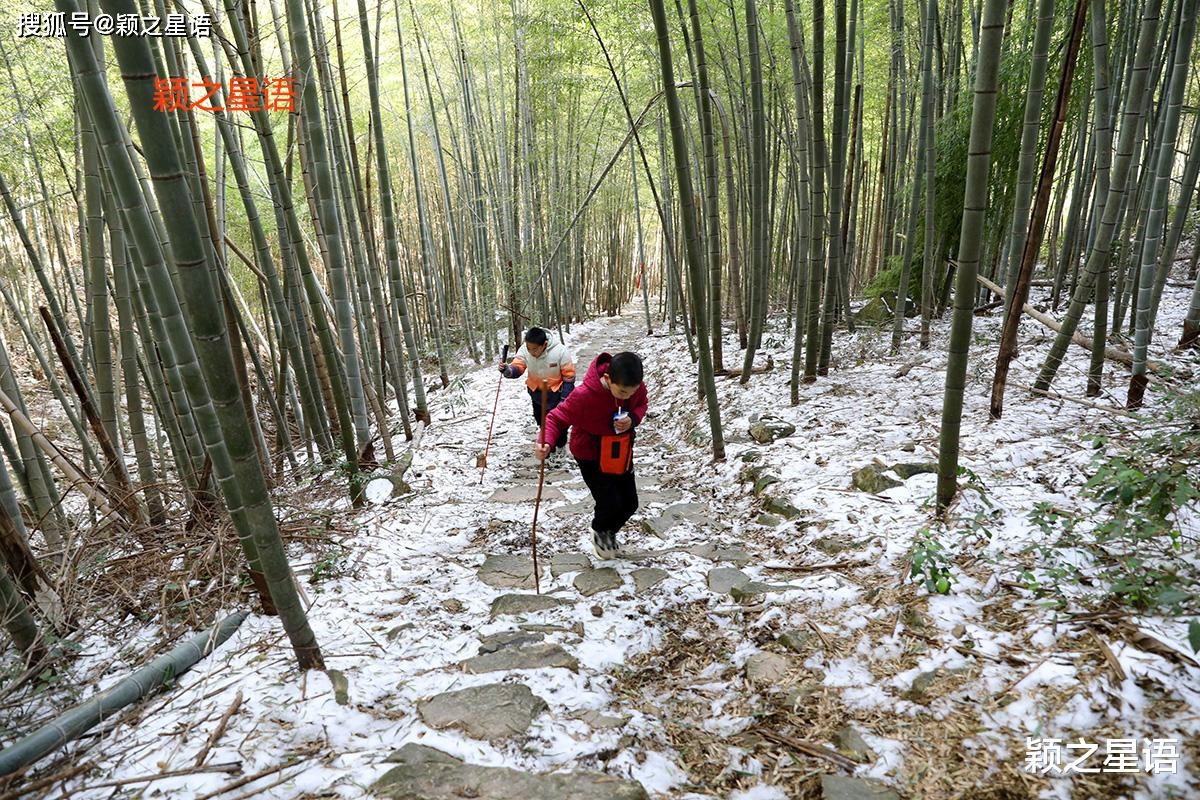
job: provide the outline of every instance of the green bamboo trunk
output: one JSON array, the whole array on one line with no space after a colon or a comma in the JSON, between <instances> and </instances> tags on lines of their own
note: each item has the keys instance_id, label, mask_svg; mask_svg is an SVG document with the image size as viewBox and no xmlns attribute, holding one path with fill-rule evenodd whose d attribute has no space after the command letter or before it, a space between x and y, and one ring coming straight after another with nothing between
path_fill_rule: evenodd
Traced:
<instances>
[{"instance_id":1,"label":"green bamboo trunk","mask_svg":"<svg viewBox=\"0 0 1200 800\"><path fill-rule=\"evenodd\" d=\"M227 379L234 367L217 288L213 282L179 157L165 115L153 110L154 66L147 40L131 37L114 37L114 44L134 118L171 243L171 254L180 288L187 298L185 322L165 263L159 258L142 264L149 277L185 376L217 479L251 567L261 570L268 594L280 616L302 669L324 666L320 650L306 618L284 550L261 467L236 385ZM118 196L134 224L130 229L143 257L155 254L154 229L141 196L123 136L124 130L100 69L85 39L68 35L67 42L75 75L110 167ZM130 0L115 0L104 7L111 13L139 13ZM69 15L79 10L74 0L57 0L57 8Z\"/></svg>"},{"instance_id":2,"label":"green bamboo trunk","mask_svg":"<svg viewBox=\"0 0 1200 800\"><path fill-rule=\"evenodd\" d=\"M956 494L961 421L978 269L983 242L997 85L1006 5L1005 0L986 0L980 27L980 40L973 87L974 93L960 239L953 314L946 372L939 446L937 504L939 509L945 509Z\"/></svg>"}]
</instances>

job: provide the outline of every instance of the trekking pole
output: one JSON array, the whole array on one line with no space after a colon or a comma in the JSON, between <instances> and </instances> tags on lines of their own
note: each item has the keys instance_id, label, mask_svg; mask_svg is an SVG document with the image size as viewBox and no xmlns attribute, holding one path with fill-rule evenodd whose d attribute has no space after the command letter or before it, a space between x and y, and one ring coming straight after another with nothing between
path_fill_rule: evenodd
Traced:
<instances>
[{"instance_id":1,"label":"trekking pole","mask_svg":"<svg viewBox=\"0 0 1200 800\"><path fill-rule=\"evenodd\" d=\"M503 383L504 375L501 373L497 386L495 396L494 405L485 446L485 450L480 463L481 472L480 479L480 484L482 484L485 470L487 465L487 458L498 402L501 387ZM502 350L501 365L506 364L509 345L505 344Z\"/></svg>"},{"instance_id":2,"label":"trekking pole","mask_svg":"<svg viewBox=\"0 0 1200 800\"><path fill-rule=\"evenodd\" d=\"M535 593L540 594L540 587L537 552L536 528L543 487L545 468L545 459L540 459L538 488L536 498L531 537L534 578L535 582ZM544 444L544 438L547 414L546 409L548 386L543 383L541 390L541 416L538 443L540 445Z\"/></svg>"}]
</instances>

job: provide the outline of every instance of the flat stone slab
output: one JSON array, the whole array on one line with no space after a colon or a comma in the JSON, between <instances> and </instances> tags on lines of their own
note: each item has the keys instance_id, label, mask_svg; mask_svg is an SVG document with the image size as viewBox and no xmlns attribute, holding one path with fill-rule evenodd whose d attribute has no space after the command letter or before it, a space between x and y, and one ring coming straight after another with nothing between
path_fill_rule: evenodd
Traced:
<instances>
[{"instance_id":1,"label":"flat stone slab","mask_svg":"<svg viewBox=\"0 0 1200 800\"><path fill-rule=\"evenodd\" d=\"M711 520L711 509L708 504L696 502L683 502L670 505L662 511L660 516L685 521L691 521L702 523Z\"/></svg>"},{"instance_id":2,"label":"flat stone slab","mask_svg":"<svg viewBox=\"0 0 1200 800\"><path fill-rule=\"evenodd\" d=\"M582 595L588 597L604 591L608 591L620 588L623 584L623 580L615 568L606 567L604 568L587 570L579 573L574 580L574 586Z\"/></svg>"},{"instance_id":3,"label":"flat stone slab","mask_svg":"<svg viewBox=\"0 0 1200 800\"><path fill-rule=\"evenodd\" d=\"M659 583L669 577L669 573L663 569L655 568L640 568L633 571L631 575L635 583L636 592L641 593L651 588Z\"/></svg>"},{"instance_id":4,"label":"flat stone slab","mask_svg":"<svg viewBox=\"0 0 1200 800\"><path fill-rule=\"evenodd\" d=\"M539 612L567 604L566 600L546 595L507 594L497 597L492 603L490 613L491 618L503 615L515 615Z\"/></svg>"},{"instance_id":5,"label":"flat stone slab","mask_svg":"<svg viewBox=\"0 0 1200 800\"><path fill-rule=\"evenodd\" d=\"M900 800L899 795L884 784L873 780L826 774L821 776L822 800Z\"/></svg>"},{"instance_id":6,"label":"flat stone slab","mask_svg":"<svg viewBox=\"0 0 1200 800\"><path fill-rule=\"evenodd\" d=\"M544 640L544 634L539 632L519 631L511 631L480 637L479 654L492 653L510 647L520 647L539 643Z\"/></svg>"},{"instance_id":7,"label":"flat stone slab","mask_svg":"<svg viewBox=\"0 0 1200 800\"><path fill-rule=\"evenodd\" d=\"M495 588L534 588L533 564L532 559L522 556L498 554L488 554L478 571L478 578L486 584Z\"/></svg>"},{"instance_id":8,"label":"flat stone slab","mask_svg":"<svg viewBox=\"0 0 1200 800\"><path fill-rule=\"evenodd\" d=\"M374 795L392 800L461 800L468 797L477 800L600 800L648 800L648 795L640 783L594 772L535 774L504 768L430 762L422 764L403 764L390 769L370 789Z\"/></svg>"},{"instance_id":9,"label":"flat stone slab","mask_svg":"<svg viewBox=\"0 0 1200 800\"><path fill-rule=\"evenodd\" d=\"M720 547L709 544L702 544L687 548L686 552L716 562L724 562L733 563L741 566L751 561L752 557L745 549L736 546L726 547Z\"/></svg>"},{"instance_id":10,"label":"flat stone slab","mask_svg":"<svg viewBox=\"0 0 1200 800\"><path fill-rule=\"evenodd\" d=\"M786 656L769 652L758 652L748 656L744 667L747 680L752 684L763 686L775 685L781 683L786 677L792 665L792 661Z\"/></svg>"},{"instance_id":11,"label":"flat stone slab","mask_svg":"<svg viewBox=\"0 0 1200 800\"><path fill-rule=\"evenodd\" d=\"M467 659L460 664L463 670L471 674L481 674L490 672L523 669L564 668L577 672L579 666L577 660L571 656L559 645L547 643L540 643L519 647L508 647Z\"/></svg>"},{"instance_id":12,"label":"flat stone slab","mask_svg":"<svg viewBox=\"0 0 1200 800\"><path fill-rule=\"evenodd\" d=\"M782 592L801 587L784 584L772 584L756 581L749 582L731 587L729 593L734 600L740 603L752 602L762 598L765 594Z\"/></svg>"},{"instance_id":13,"label":"flat stone slab","mask_svg":"<svg viewBox=\"0 0 1200 800\"><path fill-rule=\"evenodd\" d=\"M662 538L678 523L677 519L664 517L652 517L642 519L640 523L641 529L647 534Z\"/></svg>"},{"instance_id":14,"label":"flat stone slab","mask_svg":"<svg viewBox=\"0 0 1200 800\"><path fill-rule=\"evenodd\" d=\"M750 578L740 570L730 567L717 567L710 570L707 575L707 583L709 590L719 594L726 594L735 586L743 585L750 582Z\"/></svg>"},{"instance_id":15,"label":"flat stone slab","mask_svg":"<svg viewBox=\"0 0 1200 800\"><path fill-rule=\"evenodd\" d=\"M566 573L584 571L592 568L592 564L589 558L582 552L560 553L551 556L550 565L551 576L556 577Z\"/></svg>"},{"instance_id":16,"label":"flat stone slab","mask_svg":"<svg viewBox=\"0 0 1200 800\"><path fill-rule=\"evenodd\" d=\"M532 503L537 499L538 485L518 484L520 485L507 486L499 488L490 495L489 501L514 504ZM542 486L542 501L553 500L561 500L565 499L561 491L552 486Z\"/></svg>"},{"instance_id":17,"label":"flat stone slab","mask_svg":"<svg viewBox=\"0 0 1200 800\"><path fill-rule=\"evenodd\" d=\"M398 750L393 752L385 759L386 763L414 764L425 763L437 763L458 764L463 762L459 758L432 747L411 742L404 745Z\"/></svg>"},{"instance_id":18,"label":"flat stone slab","mask_svg":"<svg viewBox=\"0 0 1200 800\"><path fill-rule=\"evenodd\" d=\"M548 709L547 703L522 684L489 684L440 694L417 703L417 710L422 720L431 727L439 729L452 728L460 729L473 738L488 740L507 738L523 734L537 715Z\"/></svg>"},{"instance_id":19,"label":"flat stone slab","mask_svg":"<svg viewBox=\"0 0 1200 800\"><path fill-rule=\"evenodd\" d=\"M589 500L563 504L547 509L547 513L557 516L564 517L571 517L582 514L591 514L593 507L593 501Z\"/></svg>"},{"instance_id":20,"label":"flat stone slab","mask_svg":"<svg viewBox=\"0 0 1200 800\"><path fill-rule=\"evenodd\" d=\"M679 502L682 498L682 493L678 490L671 488L663 488L653 484L645 487L639 478L638 482L639 503L644 507L657 503L664 505Z\"/></svg>"}]
</instances>

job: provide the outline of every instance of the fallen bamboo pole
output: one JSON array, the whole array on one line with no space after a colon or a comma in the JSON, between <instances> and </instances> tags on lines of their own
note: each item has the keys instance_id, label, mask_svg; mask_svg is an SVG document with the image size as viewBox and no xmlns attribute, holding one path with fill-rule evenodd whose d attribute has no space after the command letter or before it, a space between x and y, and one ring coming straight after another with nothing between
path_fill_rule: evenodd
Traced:
<instances>
[{"instance_id":1,"label":"fallen bamboo pole","mask_svg":"<svg viewBox=\"0 0 1200 800\"><path fill-rule=\"evenodd\" d=\"M1061 324L1050 316L1039 311L1027 302L1022 309L1026 314L1057 333L1061 331ZM1132 366L1132 355L1125 351L1109 346L1105 346L1105 358L1128 366ZM999 286L980 274L977 278L978 282L994 293L1004 297L1006 292ZM1076 331L1071 338L1074 343L1090 351L1093 347L1093 340ZM1157 372L1162 366L1156 362L1148 362L1147 366L1150 372Z\"/></svg>"}]
</instances>

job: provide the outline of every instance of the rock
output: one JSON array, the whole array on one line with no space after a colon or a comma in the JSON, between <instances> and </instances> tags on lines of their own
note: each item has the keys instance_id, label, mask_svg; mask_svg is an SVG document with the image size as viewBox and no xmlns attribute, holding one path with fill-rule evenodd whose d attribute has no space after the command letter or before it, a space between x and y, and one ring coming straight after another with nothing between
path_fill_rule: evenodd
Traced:
<instances>
[{"instance_id":1,"label":"rock","mask_svg":"<svg viewBox=\"0 0 1200 800\"><path fill-rule=\"evenodd\" d=\"M849 537L840 535L832 535L819 538L813 542L813 547L828 555L833 556L856 546L857 542Z\"/></svg>"},{"instance_id":2,"label":"rock","mask_svg":"<svg viewBox=\"0 0 1200 800\"><path fill-rule=\"evenodd\" d=\"M509 631L480 637L479 654L492 653L510 647L521 647L527 645L541 643L544 639L544 634L538 632L516 631Z\"/></svg>"},{"instance_id":3,"label":"rock","mask_svg":"<svg viewBox=\"0 0 1200 800\"><path fill-rule=\"evenodd\" d=\"M806 631L790 630L785 632L776 640L781 644L796 653L803 653L807 651L811 642L815 638L813 634Z\"/></svg>"},{"instance_id":4,"label":"rock","mask_svg":"<svg viewBox=\"0 0 1200 800\"><path fill-rule=\"evenodd\" d=\"M638 473L636 480L641 507L646 508L653 504L665 505L682 501L682 491L669 487L660 487L653 481Z\"/></svg>"},{"instance_id":5,"label":"rock","mask_svg":"<svg viewBox=\"0 0 1200 800\"><path fill-rule=\"evenodd\" d=\"M751 559L751 555L744 549L738 546L726 547L716 547L710 544L702 544L686 548L686 552L716 562L727 562L736 564L740 566L748 563Z\"/></svg>"},{"instance_id":6,"label":"rock","mask_svg":"<svg viewBox=\"0 0 1200 800\"><path fill-rule=\"evenodd\" d=\"M640 783L596 772L577 772L538 774L497 767L480 767L464 764L425 763L399 765L386 772L370 789L373 794L391 800L461 800L466 797L478 800L602 800L648 800L648 796Z\"/></svg>"},{"instance_id":7,"label":"rock","mask_svg":"<svg viewBox=\"0 0 1200 800\"><path fill-rule=\"evenodd\" d=\"M902 485L902 483L884 474L882 469L877 464L870 464L861 468L853 473L852 480L854 487L865 492L877 494L894 487Z\"/></svg>"},{"instance_id":8,"label":"rock","mask_svg":"<svg viewBox=\"0 0 1200 800\"><path fill-rule=\"evenodd\" d=\"M660 517L652 517L641 520L640 526L643 532L661 539L665 538L668 531L676 525L678 521L672 518Z\"/></svg>"},{"instance_id":9,"label":"rock","mask_svg":"<svg viewBox=\"0 0 1200 800\"><path fill-rule=\"evenodd\" d=\"M748 656L744 667L747 680L752 684L759 686L776 685L782 682L786 677L791 667L791 661L787 656L768 652L758 652Z\"/></svg>"},{"instance_id":10,"label":"rock","mask_svg":"<svg viewBox=\"0 0 1200 800\"><path fill-rule=\"evenodd\" d=\"M870 300L854 314L855 322L865 325L882 325L892 319L892 313L887 304L879 296Z\"/></svg>"},{"instance_id":11,"label":"rock","mask_svg":"<svg viewBox=\"0 0 1200 800\"><path fill-rule=\"evenodd\" d=\"M578 574L574 580L574 586L584 597L589 597L603 591L607 591L619 588L623 585L623 580L615 568L606 567L604 568L587 570Z\"/></svg>"},{"instance_id":12,"label":"rock","mask_svg":"<svg viewBox=\"0 0 1200 800\"><path fill-rule=\"evenodd\" d=\"M548 509L545 509L546 513L565 518L573 518L583 514L590 516L593 509L593 501L589 500L558 505Z\"/></svg>"},{"instance_id":13,"label":"rock","mask_svg":"<svg viewBox=\"0 0 1200 800\"><path fill-rule=\"evenodd\" d=\"M640 568L633 571L631 575L635 583L635 589L637 593L641 593L656 585L662 581L669 577L669 573L664 570L657 568Z\"/></svg>"},{"instance_id":14,"label":"rock","mask_svg":"<svg viewBox=\"0 0 1200 800\"><path fill-rule=\"evenodd\" d=\"M731 588L750 582L750 578L740 570L730 567L717 567L710 570L707 575L707 584L710 591L719 594L727 594Z\"/></svg>"},{"instance_id":15,"label":"rock","mask_svg":"<svg viewBox=\"0 0 1200 800\"><path fill-rule=\"evenodd\" d=\"M933 621L919 609L914 606L905 606L901 613L901 621L907 626L912 628L931 629L934 625Z\"/></svg>"},{"instance_id":16,"label":"rock","mask_svg":"<svg viewBox=\"0 0 1200 800\"><path fill-rule=\"evenodd\" d=\"M497 588L534 588L535 584L534 580L532 559L523 556L488 554L478 571L478 576L481 581L490 586Z\"/></svg>"},{"instance_id":17,"label":"rock","mask_svg":"<svg viewBox=\"0 0 1200 800\"><path fill-rule=\"evenodd\" d=\"M776 515L764 512L757 517L756 520L757 524L767 527L776 527L782 524L782 519Z\"/></svg>"},{"instance_id":18,"label":"rock","mask_svg":"<svg viewBox=\"0 0 1200 800\"><path fill-rule=\"evenodd\" d=\"M455 614L460 613L464 610L464 606L462 602L454 598L447 598L440 603L443 609L450 613Z\"/></svg>"},{"instance_id":19,"label":"rock","mask_svg":"<svg viewBox=\"0 0 1200 800\"><path fill-rule=\"evenodd\" d=\"M710 506L706 503L690 502L683 502L670 505L662 511L660 515L668 529L678 522L692 523L701 528L712 525L714 521Z\"/></svg>"},{"instance_id":20,"label":"rock","mask_svg":"<svg viewBox=\"0 0 1200 800\"><path fill-rule=\"evenodd\" d=\"M578 636L582 637L584 633L582 624L578 622L569 627L557 625L526 623L518 624L518 628L523 631L542 633L572 633Z\"/></svg>"},{"instance_id":21,"label":"rock","mask_svg":"<svg viewBox=\"0 0 1200 800\"><path fill-rule=\"evenodd\" d=\"M864 739L857 729L850 725L846 725L836 733L835 740L839 748L848 755L861 763L871 762L875 760L877 755Z\"/></svg>"},{"instance_id":22,"label":"rock","mask_svg":"<svg viewBox=\"0 0 1200 800\"><path fill-rule=\"evenodd\" d=\"M457 728L474 738L488 740L507 738L523 734L537 715L548 709L546 702L523 684L489 684L440 694L417 703L417 710L422 720L432 728Z\"/></svg>"},{"instance_id":23,"label":"rock","mask_svg":"<svg viewBox=\"0 0 1200 800\"><path fill-rule=\"evenodd\" d=\"M602 730L623 727L629 720L629 716L618 716L608 715L593 709L581 709L569 714L570 718L582 721L595 730Z\"/></svg>"},{"instance_id":24,"label":"rock","mask_svg":"<svg viewBox=\"0 0 1200 800\"><path fill-rule=\"evenodd\" d=\"M901 462L892 465L890 469L902 479L906 480L918 474L936 474L938 470L938 465L934 462Z\"/></svg>"},{"instance_id":25,"label":"rock","mask_svg":"<svg viewBox=\"0 0 1200 800\"><path fill-rule=\"evenodd\" d=\"M578 552L574 553L561 553L552 555L550 561L550 571L554 578L566 573L591 569L592 565L590 559L583 553Z\"/></svg>"},{"instance_id":26,"label":"rock","mask_svg":"<svg viewBox=\"0 0 1200 800\"><path fill-rule=\"evenodd\" d=\"M596 604L590 607L590 612L594 617L598 618L603 616L604 611L601 605Z\"/></svg>"},{"instance_id":27,"label":"rock","mask_svg":"<svg viewBox=\"0 0 1200 800\"><path fill-rule=\"evenodd\" d=\"M822 689L822 685L819 681L813 680L805 680L798 684L794 684L783 689L783 695L780 702L786 707L794 709L797 705Z\"/></svg>"},{"instance_id":28,"label":"rock","mask_svg":"<svg viewBox=\"0 0 1200 800\"><path fill-rule=\"evenodd\" d=\"M776 476L767 474L759 477L755 480L753 488L753 495L759 496L770 486L779 482L780 479Z\"/></svg>"},{"instance_id":29,"label":"rock","mask_svg":"<svg viewBox=\"0 0 1200 800\"><path fill-rule=\"evenodd\" d=\"M822 800L900 800L900 796L884 784L874 780L854 778L845 776L825 774L821 776Z\"/></svg>"},{"instance_id":30,"label":"rock","mask_svg":"<svg viewBox=\"0 0 1200 800\"><path fill-rule=\"evenodd\" d=\"M928 698L927 693L934 683L941 677L942 673L940 669L934 669L934 670L923 672L917 675L914 679L908 690L903 693L902 697L911 701L921 703L925 702Z\"/></svg>"},{"instance_id":31,"label":"rock","mask_svg":"<svg viewBox=\"0 0 1200 800\"><path fill-rule=\"evenodd\" d=\"M766 469L766 465L751 465L742 469L739 476L739 480L743 482L748 482L752 483L758 480Z\"/></svg>"},{"instance_id":32,"label":"rock","mask_svg":"<svg viewBox=\"0 0 1200 800\"><path fill-rule=\"evenodd\" d=\"M463 670L471 674L481 674L489 672L524 669L563 668L578 672L578 661L557 644L539 643L520 647L512 647L504 648L467 659L460 664Z\"/></svg>"},{"instance_id":33,"label":"rock","mask_svg":"<svg viewBox=\"0 0 1200 800\"><path fill-rule=\"evenodd\" d=\"M749 435L756 441L762 444L766 444L791 435L796 432L796 426L776 416L767 414L760 417L756 420L751 420L749 427Z\"/></svg>"},{"instance_id":34,"label":"rock","mask_svg":"<svg viewBox=\"0 0 1200 800\"><path fill-rule=\"evenodd\" d=\"M763 507L765 511L775 514L785 519L794 519L804 514L786 499L769 495L764 501Z\"/></svg>"},{"instance_id":35,"label":"rock","mask_svg":"<svg viewBox=\"0 0 1200 800\"><path fill-rule=\"evenodd\" d=\"M452 755L428 746L411 742L404 745L398 750L389 755L384 761L388 763L414 764L433 763L460 764L462 760Z\"/></svg>"},{"instance_id":36,"label":"rock","mask_svg":"<svg viewBox=\"0 0 1200 800\"><path fill-rule=\"evenodd\" d=\"M493 492L489 499L491 501L512 504L531 504L536 501L538 488L535 480L533 484L520 484L502 487ZM542 501L565 499L561 491L551 486L543 486L541 496Z\"/></svg>"},{"instance_id":37,"label":"rock","mask_svg":"<svg viewBox=\"0 0 1200 800\"><path fill-rule=\"evenodd\" d=\"M491 606L490 617L494 618L502 615L514 615L539 612L567 604L564 600L555 597L544 595L506 594L496 597Z\"/></svg>"},{"instance_id":38,"label":"rock","mask_svg":"<svg viewBox=\"0 0 1200 800\"><path fill-rule=\"evenodd\" d=\"M757 601L767 594L784 591L795 587L787 585L778 585L757 581L750 581L743 584L732 586L729 591L732 598L739 603L748 603Z\"/></svg>"}]
</instances>

